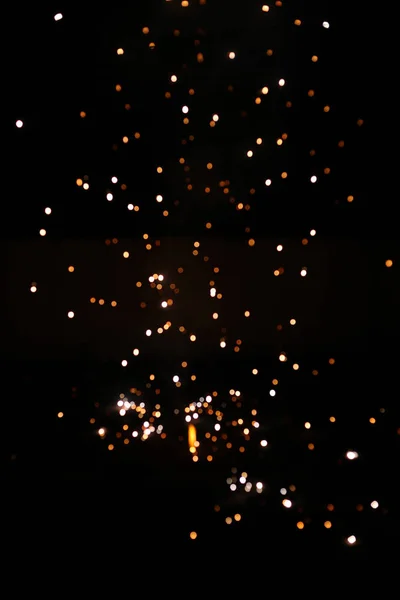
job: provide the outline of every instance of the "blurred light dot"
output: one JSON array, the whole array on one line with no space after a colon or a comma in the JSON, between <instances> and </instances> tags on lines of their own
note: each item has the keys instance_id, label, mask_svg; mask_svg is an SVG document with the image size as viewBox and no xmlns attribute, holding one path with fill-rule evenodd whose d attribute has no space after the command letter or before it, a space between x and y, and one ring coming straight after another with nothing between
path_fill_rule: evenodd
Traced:
<instances>
[{"instance_id":1,"label":"blurred light dot","mask_svg":"<svg viewBox=\"0 0 400 600\"><path fill-rule=\"evenodd\" d=\"M350 460L354 460L358 458L358 453L354 451L349 451L346 453L346 457Z\"/></svg>"},{"instance_id":2,"label":"blurred light dot","mask_svg":"<svg viewBox=\"0 0 400 600\"><path fill-rule=\"evenodd\" d=\"M68 317L69 319L73 319L75 317L75 313L73 311L69 311L71 312L68 312Z\"/></svg>"},{"instance_id":3,"label":"blurred light dot","mask_svg":"<svg viewBox=\"0 0 400 600\"><path fill-rule=\"evenodd\" d=\"M347 543L350 545L354 545L356 543L357 539L354 535L347 537Z\"/></svg>"},{"instance_id":4,"label":"blurred light dot","mask_svg":"<svg viewBox=\"0 0 400 600\"><path fill-rule=\"evenodd\" d=\"M228 57L232 60L234 59L236 55L235 52L229 52Z\"/></svg>"},{"instance_id":5,"label":"blurred light dot","mask_svg":"<svg viewBox=\"0 0 400 600\"><path fill-rule=\"evenodd\" d=\"M62 20L63 16L62 13L56 13L58 14L54 15L54 20L57 21L58 21Z\"/></svg>"},{"instance_id":6,"label":"blurred light dot","mask_svg":"<svg viewBox=\"0 0 400 600\"><path fill-rule=\"evenodd\" d=\"M327 29L331 26L330 25L329 22L325 21L322 23L322 26Z\"/></svg>"},{"instance_id":7,"label":"blurred light dot","mask_svg":"<svg viewBox=\"0 0 400 600\"><path fill-rule=\"evenodd\" d=\"M285 79L281 78L278 83L279 85L279 86L283 87L285 84Z\"/></svg>"},{"instance_id":8,"label":"blurred light dot","mask_svg":"<svg viewBox=\"0 0 400 600\"><path fill-rule=\"evenodd\" d=\"M45 229L41 229L39 232L40 236L44 237L44 235L45 237L47 233Z\"/></svg>"},{"instance_id":9,"label":"blurred light dot","mask_svg":"<svg viewBox=\"0 0 400 600\"><path fill-rule=\"evenodd\" d=\"M197 539L198 535L196 532L191 532L190 535L190 539L193 540Z\"/></svg>"}]
</instances>

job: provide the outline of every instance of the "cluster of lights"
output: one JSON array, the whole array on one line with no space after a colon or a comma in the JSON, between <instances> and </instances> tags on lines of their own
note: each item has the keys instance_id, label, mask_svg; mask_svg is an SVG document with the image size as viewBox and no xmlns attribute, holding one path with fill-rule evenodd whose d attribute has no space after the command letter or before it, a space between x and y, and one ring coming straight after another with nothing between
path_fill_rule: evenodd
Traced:
<instances>
[{"instance_id":1,"label":"cluster of lights","mask_svg":"<svg viewBox=\"0 0 400 600\"><path fill-rule=\"evenodd\" d=\"M156 404L153 409L143 400L141 390L133 389L130 391L140 398L139 402L131 400L124 394L120 394L119 399L116 404L115 410L116 414L124 420L129 416L129 425L126 421L111 432L109 428L101 427L97 432L100 438L108 441L108 450L112 452L115 448L115 440L120 440L126 447L133 440L147 441L152 435L158 435L164 440L166 436L163 431L165 427L159 422L162 415L160 405ZM91 424L96 425L96 418L91 418ZM110 442L110 435L114 437Z\"/></svg>"},{"instance_id":2,"label":"cluster of lights","mask_svg":"<svg viewBox=\"0 0 400 600\"><path fill-rule=\"evenodd\" d=\"M249 415L245 415L241 392L233 389L229 391L232 406L241 412L233 419L229 420L226 413L227 402L220 399L218 392L214 391L211 395L202 397L186 406L182 412L189 432L188 440L189 444L189 451L192 456L192 460L196 463L202 460L209 462L213 462L215 458L225 456L237 451L241 454L245 453L249 444L253 444L253 437L259 435L260 425L257 419L257 409L252 409ZM177 387L182 386L179 375L174 375L173 381ZM262 439L258 441L261 448L267 448L268 444L267 440ZM236 491L236 481L231 481L232 491ZM174 414L179 415L181 411L177 408Z\"/></svg>"},{"instance_id":3,"label":"cluster of lights","mask_svg":"<svg viewBox=\"0 0 400 600\"><path fill-rule=\"evenodd\" d=\"M243 489L245 493L249 494L253 491L258 494L262 494L265 490L265 487L263 483L259 481L253 483L249 480L247 472L242 472L239 476L237 473L237 469L232 467L232 475L228 478L226 482L231 492L235 492L241 489Z\"/></svg>"}]
</instances>

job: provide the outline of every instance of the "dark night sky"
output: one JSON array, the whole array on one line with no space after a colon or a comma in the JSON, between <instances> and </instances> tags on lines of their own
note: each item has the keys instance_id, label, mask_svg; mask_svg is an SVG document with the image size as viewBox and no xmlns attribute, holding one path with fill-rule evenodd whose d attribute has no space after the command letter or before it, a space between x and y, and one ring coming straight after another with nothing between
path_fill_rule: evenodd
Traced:
<instances>
[{"instance_id":1,"label":"dark night sky","mask_svg":"<svg viewBox=\"0 0 400 600\"><path fill-rule=\"evenodd\" d=\"M2 348L9 416L7 441L9 485L7 495L14 510L26 495L30 497L17 531L44 532L53 540L49 506L56 505L61 516L60 537L79 536L85 548L104 531L113 539L108 517L126 505L144 515L136 530L147 524L153 535L185 550L192 530L199 532L198 547L206 550L211 538L227 551L269 536L272 547L299 552L321 547L334 558L369 558L390 535L398 535L398 516L393 501L393 459L399 449L399 412L392 401L399 288L395 270L398 247L394 224L385 222L384 203L374 216L376 237L372 240L369 189L368 70L366 28L354 4L351 14L329 1L285 3L262 14L260 2L192 2L188 9L160 1L131 3L123 8L106 5L70 7L10 9L9 24L14 41L7 74L12 105L9 128L11 134L2 247L6 267L2 277L6 320ZM238 387L257 410L272 450L263 456L255 440L245 456L230 457L221 451L220 460L193 466L187 448L185 423L172 412L213 389L227 390ZM145 385L151 372L157 374L169 437L108 451L89 421L96 411L96 422L116 432L117 420L109 407L121 391ZM144 332L163 323L157 295L147 284L138 290L136 281L146 282L150 273L162 273L180 288L167 315L174 325L172 332L147 339ZM268 481L266 496L246 499L243 491L234 502L225 481L234 465ZM177 390L170 379L184 359L198 380ZM281 507L280 487L296 484L292 515ZM207 289L212 278L223 293L217 322L210 317L216 309ZM274 376L283 381L280 402L271 403L267 396ZM302 366L297 374L276 359L283 350ZM343 453L358 444L360 455L357 465L346 460ZM228 528L223 518L241 511L244 521ZM119 181L112 204L104 200L115 174ZM176 329L182 324L199 338L194 345ZM253 102L263 84L271 88L260 107ZM188 103L190 126L184 126L179 108ZM220 351L221 328L225 328L230 351ZM342 541L353 533L362 541L352 549ZM75 182L87 174L91 188L85 193ZM192 256L193 240L201 240L200 257ZM289 135L280 150L273 141L285 132ZM234 210L237 202L250 203L251 211ZM231 351L237 338L244 340L240 354ZM208 124L214 112L221 116L213 131ZM152 252L145 250L144 233L151 235ZM90 297L106 299L106 306L91 305ZM141 206L138 214L126 210L129 202ZM183 156L191 170L185 173L177 158ZM288 83L281 91L274 83L282 76ZM141 355L132 363L133 347L141 347ZM172 73L180 74L175 88L168 80ZM225 196L217 182L230 180ZM231 61L225 55L234 47L238 57ZM259 151L254 141L260 134L265 142ZM327 503L335 503L335 515L326 513ZM307 279L298 275L304 265L310 270ZM301 518L306 522L304 533L295 528ZM381 505L376 512L369 507L375 497ZM285 275L275 278L273 271L284 266ZM121 369L121 359L130 358L129 369ZM60 10L65 18L56 23L52 16ZM205 54L204 64L197 64L196 52ZM333 523L332 533L322 525L329 518ZM294 315L299 323L294 329L287 324ZM373 429L367 420L374 415L379 420ZM304 429L305 420L314 423L311 433ZM30 293L31 282L38 282L38 293ZM154 201L157 194L165 196L161 207ZM284 244L284 254L277 256L276 245ZM328 420L333 413L337 418L336 430ZM255 365L261 373L257 379L250 374ZM270 189L263 184L267 176L274 180ZM41 227L48 229L46 239L38 236ZM72 501L78 492L83 502L78 506ZM253 160L245 156L248 148L255 150ZM163 165L163 176L156 175L156 165ZM386 259L394 260L393 269L385 268ZM329 31L320 26L323 20L331 22ZM17 118L25 121L22 129L15 128ZM279 177L284 168L289 174L287 181ZM181 144L192 132L195 141ZM318 172L318 185L308 182ZM75 320L65 317L73 309Z\"/></svg>"}]
</instances>

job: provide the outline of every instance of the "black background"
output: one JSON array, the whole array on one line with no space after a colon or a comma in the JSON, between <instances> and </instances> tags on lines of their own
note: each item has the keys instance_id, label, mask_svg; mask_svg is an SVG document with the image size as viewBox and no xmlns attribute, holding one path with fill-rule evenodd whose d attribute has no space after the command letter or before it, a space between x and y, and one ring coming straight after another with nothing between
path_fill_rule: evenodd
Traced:
<instances>
[{"instance_id":1,"label":"black background","mask_svg":"<svg viewBox=\"0 0 400 600\"><path fill-rule=\"evenodd\" d=\"M2 355L7 436L5 493L13 517L7 526L14 544L31 550L39 537L59 548L69 539L83 548L139 545L164 553L199 548L202 553L216 546L228 555L286 553L321 552L340 559L371 558L399 534L394 490L400 426L395 389L398 288L396 276L397 239L394 223L386 216L385 193L371 212L369 109L371 65L367 27L355 5L351 12L331 2L302 2L261 13L259 3L212 2L183 9L178 3L141 2L125 8L110 6L9 9L10 40L6 96L11 98L3 212L3 296L6 303ZM242 467L240 455L194 466L187 451L185 422L172 411L214 388L225 394L233 385L257 408L271 448L261 455L255 441L242 466L267 482L268 493L233 504L226 482L232 466ZM168 438L108 451L89 422L98 401L97 420L115 427L108 409L120 392L146 383L150 372L157 372ZM154 293L134 286L156 271L181 288L168 319L197 333L199 342L191 344L177 331L147 340L142 333L161 319ZM223 290L222 323L211 321L214 307L205 290L215 265L221 268L216 285ZM198 379L178 392L170 380L183 359ZM236 211L216 185L222 179L231 181L231 195L252 207L248 213ZM229 340L243 339L243 351L237 354L219 349L220 326L226 327ZM128 187L111 204L104 200L114 174ZM293 510L282 510L279 488L297 485ZM282 149L266 142L260 151L253 143L258 135L272 141L286 131L289 137ZM123 371L119 362L142 344L147 344L133 366ZM298 374L276 359L283 349L302 366ZM275 376L283 383L278 401L270 402L267 392ZM118 309L89 305L90 296L118 301ZM162 192L171 215L166 221L153 197ZM253 103L258 90L267 83L271 91L259 107ZM196 239L209 257L209 264L191 254ZM148 253L141 235L146 232L161 244ZM352 464L343 457L348 448L357 448L361 458ZM187 101L191 126L183 127L180 108ZM223 519L240 511L244 519L228 528ZM78 189L75 180L88 174L91 191ZM121 137L140 130L141 138L122 145ZM349 549L343 540L354 533L361 543ZM125 211L129 201L142 206L138 215ZM193 132L196 141L183 147L180 139ZM214 112L221 117L213 131L207 125ZM191 170L186 175L177 159L183 155ZM274 250L279 242L286 246L283 260ZM274 268L284 265L285 276L273 278ZM188 193L184 177L190 176L195 190ZM281 90L273 83L283 76L288 84ZM317 171L320 182L312 187L308 178ZM286 324L295 313L299 325L292 329ZM295 529L298 519L307 521L303 533ZM234 62L225 57L231 47L238 53ZM175 88L168 80L175 71L180 76ZM310 275L303 280L298 273L306 264ZM72 322L65 317L72 306L77 316ZM29 292L32 281L39 282L36 296ZM198 50L205 55L204 65L195 61ZM52 17L59 10L65 18L56 24ZM73 275L66 273L69 263L79 266ZM244 156L250 146L256 153L251 161ZM331 532L323 528L327 518L334 522ZM188 539L193 529L200 534L195 543ZM283 169L290 173L287 182L278 178ZM274 180L270 190L263 185L266 176ZM381 504L376 512L369 507L374 498ZM37 233L42 226L49 231L44 240ZM154 171L159 163L165 168L161 178ZM384 266L388 257L396 262L391 270ZM250 375L255 365L261 371L258 379ZM243 312L251 307L252 319L243 319ZM125 249L132 253L129 262L121 258ZM107 247L104 241L114 237L120 241ZM328 502L336 505L333 515L326 511ZM255 237L256 247L248 248L248 237ZM204 166L209 160L216 166L210 173ZM20 131L14 124L20 117L25 123ZM50 218L44 215L46 205L54 209ZM312 431L304 430L304 421L312 421ZM212 195L204 195L205 184L212 186ZM320 26L323 20L331 22L329 31ZM327 102L332 108L328 115L321 110ZM304 20L300 28L293 24L295 17ZM274 48L273 58L265 55L266 48ZM330 166L329 177L320 172Z\"/></svg>"}]
</instances>

